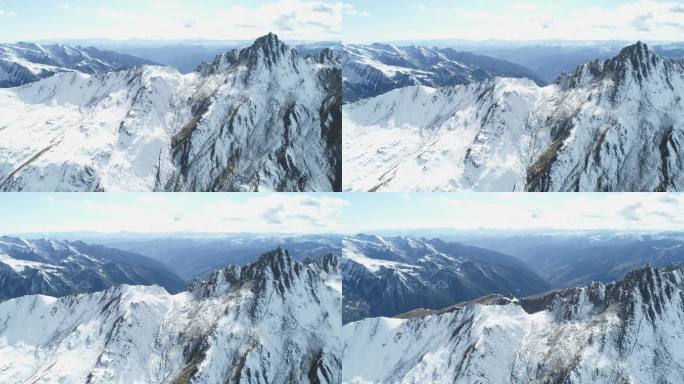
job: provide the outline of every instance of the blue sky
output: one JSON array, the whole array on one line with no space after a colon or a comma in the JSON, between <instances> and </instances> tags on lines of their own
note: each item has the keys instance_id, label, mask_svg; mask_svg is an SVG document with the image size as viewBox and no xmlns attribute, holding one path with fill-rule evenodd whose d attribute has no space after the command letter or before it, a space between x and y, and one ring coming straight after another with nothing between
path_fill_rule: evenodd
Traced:
<instances>
[{"instance_id":1,"label":"blue sky","mask_svg":"<svg viewBox=\"0 0 684 384\"><path fill-rule=\"evenodd\" d=\"M0 222L0 235L33 232L99 232L110 233L119 232L160 233L182 232L219 233L251 232L256 233L326 233L338 231L341 218L341 210L345 202L333 194L288 194L284 193L260 194L217 193L1 193L0 198L0 211L2 215Z\"/></svg>"},{"instance_id":2,"label":"blue sky","mask_svg":"<svg viewBox=\"0 0 684 384\"><path fill-rule=\"evenodd\" d=\"M348 42L358 42L439 39L457 39L480 40L492 39L515 40L624 40L665 41L684 40L684 3L678 0L604 0L600 1L580 0L386 0L346 0L347 8L343 23L343 41Z\"/></svg>"},{"instance_id":3,"label":"blue sky","mask_svg":"<svg viewBox=\"0 0 684 384\"><path fill-rule=\"evenodd\" d=\"M221 233L251 232L258 233L353 233L380 230L441 229L604 229L627 230L684 230L684 194L622 193L576 193L514 194L484 193L332 193L298 194L274 193L266 194L210 193L4 193L0 195L0 235L33 232L106 232L170 233L176 232Z\"/></svg>"},{"instance_id":4,"label":"blue sky","mask_svg":"<svg viewBox=\"0 0 684 384\"><path fill-rule=\"evenodd\" d=\"M339 40L342 18L342 3L325 0L208 0L189 1L181 0L0 0L0 36L4 42L25 41L47 39L93 39L97 38L120 39L196 39L233 40L252 39L269 32L275 32L285 39L298 40Z\"/></svg>"}]
</instances>

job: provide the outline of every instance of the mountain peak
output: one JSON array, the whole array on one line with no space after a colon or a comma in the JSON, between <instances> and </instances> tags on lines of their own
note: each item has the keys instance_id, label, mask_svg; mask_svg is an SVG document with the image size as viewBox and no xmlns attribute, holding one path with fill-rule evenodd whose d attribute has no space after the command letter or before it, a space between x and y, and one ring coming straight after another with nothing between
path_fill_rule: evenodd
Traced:
<instances>
[{"instance_id":1,"label":"mountain peak","mask_svg":"<svg viewBox=\"0 0 684 384\"><path fill-rule=\"evenodd\" d=\"M625 79L632 75L639 84L651 75L654 68L658 65L660 58L648 48L648 45L638 40L636 43L623 48L618 55L605 61L597 59L585 64L578 66L574 74L570 75L563 73L557 78L556 83L563 89L569 89L584 85L597 79L601 79L607 76L611 76L617 85L625 84Z\"/></svg>"},{"instance_id":2,"label":"mountain peak","mask_svg":"<svg viewBox=\"0 0 684 384\"><path fill-rule=\"evenodd\" d=\"M649 51L648 45L638 40L636 43L627 46L623 48L620 52L619 56L626 56L630 57L634 55L644 55L642 56L648 55Z\"/></svg>"},{"instance_id":3,"label":"mountain peak","mask_svg":"<svg viewBox=\"0 0 684 384\"><path fill-rule=\"evenodd\" d=\"M271 68L290 52L291 55L296 55L296 49L291 48L280 40L277 35L270 33L255 40L252 45L239 51L233 50L227 52L219 55L212 61L202 63L196 71L204 75L209 75L219 73L238 64L246 64L250 69L258 66L261 61L269 68Z\"/></svg>"},{"instance_id":4,"label":"mountain peak","mask_svg":"<svg viewBox=\"0 0 684 384\"><path fill-rule=\"evenodd\" d=\"M231 290L250 284L255 291L261 291L268 285L272 283L282 295L285 290L290 288L294 279L302 271L302 265L293 261L288 252L280 247L276 249L262 254L255 262L241 267L232 265L220 270L212 272L206 280L195 280L191 285L190 291L194 292L198 295L203 297L220 295Z\"/></svg>"},{"instance_id":5,"label":"mountain peak","mask_svg":"<svg viewBox=\"0 0 684 384\"><path fill-rule=\"evenodd\" d=\"M646 316L652 320L661 313L665 301L670 299L675 291L675 287L682 288L683 274L682 267L675 265L660 269L647 265L645 267L627 272L623 279L606 284L596 282L582 286L558 290L521 299L520 304L527 313L534 313L545 310L553 312L558 317L566 320L588 315L596 311L600 312L611 306L615 306L621 310L625 317L634 316L632 310L634 300L650 304L645 308Z\"/></svg>"},{"instance_id":6,"label":"mountain peak","mask_svg":"<svg viewBox=\"0 0 684 384\"><path fill-rule=\"evenodd\" d=\"M248 60L250 64L255 64L261 57L269 68L270 68L290 52L297 52L278 39L277 35L270 33L255 40L251 47L246 48L240 52L240 58Z\"/></svg>"}]
</instances>

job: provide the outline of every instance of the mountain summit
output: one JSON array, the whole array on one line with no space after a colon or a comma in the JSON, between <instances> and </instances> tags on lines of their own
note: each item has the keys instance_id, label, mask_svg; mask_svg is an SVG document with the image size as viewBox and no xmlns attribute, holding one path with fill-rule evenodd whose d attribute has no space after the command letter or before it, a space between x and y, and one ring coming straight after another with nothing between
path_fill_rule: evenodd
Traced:
<instances>
[{"instance_id":1,"label":"mountain summit","mask_svg":"<svg viewBox=\"0 0 684 384\"><path fill-rule=\"evenodd\" d=\"M596 60L578 67L574 73L562 75L555 84L540 88L529 80L499 78L462 86L434 88L420 86L401 88L380 96L345 106L345 190L366 191L470 190L487 191L676 191L684 188L684 151L680 143L684 142L684 116L680 105L684 94L684 61L658 57L642 42L623 49L619 55L606 60Z\"/></svg>"},{"instance_id":2,"label":"mountain summit","mask_svg":"<svg viewBox=\"0 0 684 384\"><path fill-rule=\"evenodd\" d=\"M270 34L257 40L251 47L219 55L212 62L202 64L194 74L182 75L170 68L147 66L124 71L93 75L65 73L18 88L0 90L0 107L4 112L0 118L0 190L57 191L328 191L341 190L341 68L333 52L323 53L324 57L302 56Z\"/></svg>"}]
</instances>

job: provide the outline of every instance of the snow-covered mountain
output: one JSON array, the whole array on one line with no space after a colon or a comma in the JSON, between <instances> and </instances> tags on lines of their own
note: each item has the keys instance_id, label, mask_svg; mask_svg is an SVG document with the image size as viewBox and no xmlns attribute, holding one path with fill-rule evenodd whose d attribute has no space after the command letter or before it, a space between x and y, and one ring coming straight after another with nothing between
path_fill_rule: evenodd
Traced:
<instances>
[{"instance_id":1,"label":"snow-covered mountain","mask_svg":"<svg viewBox=\"0 0 684 384\"><path fill-rule=\"evenodd\" d=\"M660 270L647 268L630 272L620 281L608 284L596 283L519 300L510 297L494 296L436 311L423 311L404 318L372 318L343 326L343 383L487 383L565 383L569 384L608 383L653 383L674 384L684 381L684 327L684 270L679 266Z\"/></svg>"},{"instance_id":2,"label":"snow-covered mountain","mask_svg":"<svg viewBox=\"0 0 684 384\"><path fill-rule=\"evenodd\" d=\"M117 286L102 292L65 297L58 299L45 296L26 296L0 303L0 376L3 382L78 383L239 383L246 384L269 383L339 383L341 379L341 294L336 284L321 272L323 263L303 264L294 261L281 249L263 255L254 263L243 267L231 266L215 272L208 279L194 282L189 291L173 295L158 287Z\"/></svg>"},{"instance_id":3,"label":"snow-covered mountain","mask_svg":"<svg viewBox=\"0 0 684 384\"><path fill-rule=\"evenodd\" d=\"M101 291L118 284L147 285L160 285L172 292L178 292L185 287L186 283L161 263L141 255L101 246L89 245L79 241L30 240L5 236L0 238L0 301L25 295L40 294L52 296L64 296L76 293Z\"/></svg>"},{"instance_id":4,"label":"snow-covered mountain","mask_svg":"<svg viewBox=\"0 0 684 384\"><path fill-rule=\"evenodd\" d=\"M422 86L401 88L377 97L347 105L344 109L344 144L345 190L362 191L449 191L466 190L489 191L673 191L683 189L684 179L681 144L684 137L684 110L681 99L684 94L684 60L664 59L651 52L645 44L637 43L622 50L619 55L605 61L597 60L581 66L572 74L560 76L555 84L543 88L526 79L496 78L468 85L435 89Z\"/></svg>"},{"instance_id":5,"label":"snow-covered mountain","mask_svg":"<svg viewBox=\"0 0 684 384\"><path fill-rule=\"evenodd\" d=\"M352 237L344 237L342 241L342 275L344 291L343 323L374 316L392 316L420 308L437 309L455 303L494 293L509 293L521 296L542 292L548 289L549 285L522 262L510 256L480 248L442 241L438 239L418 239L402 237L383 237L362 234Z\"/></svg>"},{"instance_id":6,"label":"snow-covered mountain","mask_svg":"<svg viewBox=\"0 0 684 384\"><path fill-rule=\"evenodd\" d=\"M66 45L46 45L21 42L16 44L0 44L0 88L15 87L49 77L59 73L75 71L90 74L128 69L138 66L156 64L151 61L133 56L90 47L74 47Z\"/></svg>"},{"instance_id":7,"label":"snow-covered mountain","mask_svg":"<svg viewBox=\"0 0 684 384\"><path fill-rule=\"evenodd\" d=\"M341 189L341 67L339 54L326 48L317 55L304 57L270 34L256 40L252 46L239 51L230 51L199 67L198 71L184 76L171 68L146 66L128 70L90 75L77 72L59 74L18 88L0 90L0 190L11 191L284 191L328 191Z\"/></svg>"},{"instance_id":8,"label":"snow-covered mountain","mask_svg":"<svg viewBox=\"0 0 684 384\"><path fill-rule=\"evenodd\" d=\"M417 46L400 47L388 44L375 43L370 45L345 45L343 60L343 84L344 102L351 102L379 95L397 88L415 85L434 87L467 84L484 80L497 76L501 77L528 78L541 83L537 76L527 68L502 60L447 48L429 48Z\"/></svg>"}]
</instances>

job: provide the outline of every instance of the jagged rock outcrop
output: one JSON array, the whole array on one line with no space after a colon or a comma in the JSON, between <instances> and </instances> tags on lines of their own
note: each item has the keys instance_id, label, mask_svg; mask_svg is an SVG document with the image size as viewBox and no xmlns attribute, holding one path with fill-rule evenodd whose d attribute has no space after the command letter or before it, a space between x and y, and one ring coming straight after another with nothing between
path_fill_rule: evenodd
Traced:
<instances>
[{"instance_id":1,"label":"jagged rock outcrop","mask_svg":"<svg viewBox=\"0 0 684 384\"><path fill-rule=\"evenodd\" d=\"M62 74L18 88L0 91L0 108L7 112L0 116L0 191L328 191L341 190L341 70L337 53L325 49L315 56L303 56L270 34L256 40L252 46L220 55L212 62L202 64L195 73L183 75L169 68L148 66L130 70L89 76L77 73Z\"/></svg>"},{"instance_id":2,"label":"jagged rock outcrop","mask_svg":"<svg viewBox=\"0 0 684 384\"><path fill-rule=\"evenodd\" d=\"M435 89L423 87L402 88L377 97L345 106L345 189L370 191L463 190L497 191L678 191L684 180L681 144L684 124L680 99L684 96L684 65L680 59L664 59L651 52L645 44L639 43L623 49L616 57L603 61L597 60L580 66L574 74L564 74L552 85L540 88L530 81L500 78L470 85Z\"/></svg>"},{"instance_id":3,"label":"jagged rock outcrop","mask_svg":"<svg viewBox=\"0 0 684 384\"><path fill-rule=\"evenodd\" d=\"M623 280L608 284L597 283L586 286L557 291L519 300L502 296L457 306L438 312L424 311L402 319L375 318L349 324L343 328L344 348L343 383L408 383L426 381L437 383L478 383L482 382L531 383L677 383L684 380L684 354L680 346L684 338L684 330L681 326L684 315L684 271L679 265L659 270L648 267L628 273Z\"/></svg>"},{"instance_id":4,"label":"jagged rock outcrop","mask_svg":"<svg viewBox=\"0 0 684 384\"><path fill-rule=\"evenodd\" d=\"M0 303L0 353L5 357L0 365L2 378L10 383L36 379L48 382L127 383L141 381L147 383L317 383L339 383L341 379L341 352L339 343L341 303L341 293L330 287L316 270L293 260L281 249L263 255L254 263L241 267L232 266L213 273L208 279L195 281L188 292L170 295L159 287L117 286L102 292L54 299L46 296L26 296Z\"/></svg>"}]
</instances>

